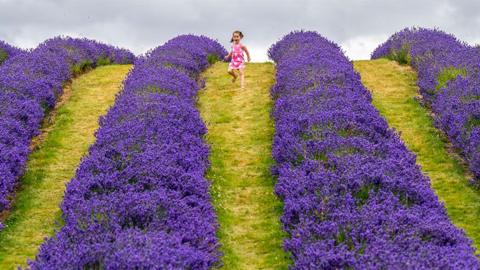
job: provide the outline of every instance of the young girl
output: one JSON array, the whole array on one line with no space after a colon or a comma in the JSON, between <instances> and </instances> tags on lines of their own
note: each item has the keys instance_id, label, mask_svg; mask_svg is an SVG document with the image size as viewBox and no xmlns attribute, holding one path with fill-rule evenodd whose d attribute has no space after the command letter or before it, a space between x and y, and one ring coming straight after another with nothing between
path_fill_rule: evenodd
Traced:
<instances>
[{"instance_id":1,"label":"young girl","mask_svg":"<svg viewBox=\"0 0 480 270\"><path fill-rule=\"evenodd\" d=\"M244 86L244 51L247 57L247 61L250 62L250 57L248 49L239 42L243 37L243 33L240 31L234 31L232 35L231 41L232 45L232 49L229 54L224 58L226 59L231 58L228 68L228 73L233 77L232 82L235 82L238 76L234 70L239 70L241 87L243 90Z\"/></svg>"}]
</instances>

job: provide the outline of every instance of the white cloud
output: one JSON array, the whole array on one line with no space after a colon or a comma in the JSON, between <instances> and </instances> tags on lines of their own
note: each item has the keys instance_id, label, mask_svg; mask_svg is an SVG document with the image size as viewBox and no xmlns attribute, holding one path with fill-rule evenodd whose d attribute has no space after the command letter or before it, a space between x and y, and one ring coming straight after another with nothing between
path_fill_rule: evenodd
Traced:
<instances>
[{"instance_id":1,"label":"white cloud","mask_svg":"<svg viewBox=\"0 0 480 270\"><path fill-rule=\"evenodd\" d=\"M359 36L348 39L340 43L340 45L347 56L351 59L357 60L361 60L370 59L370 55L373 50L378 47L378 45L384 42L389 36L387 33L382 35L366 36Z\"/></svg>"},{"instance_id":2,"label":"white cloud","mask_svg":"<svg viewBox=\"0 0 480 270\"><path fill-rule=\"evenodd\" d=\"M474 0L457 1L453 0L405 0L401 1L389 0L380 1L370 0L245 0L230 1L220 0L164 0L160 1L150 0L135 1L115 0L0 0L0 39L21 47L31 47L48 38L59 35L67 35L88 37L128 48L139 54L159 45L179 34L190 33L203 34L219 40L223 45L229 47L229 39L232 31L238 29L243 30L246 35L244 43L250 47L253 61L264 61L268 59L266 53L271 44L289 32L298 29L314 30L341 45L351 59L361 59L368 58L372 50L389 36L404 27L413 26L438 27L470 43L479 43L480 18L477 12L480 8L480 1Z\"/></svg>"}]
</instances>

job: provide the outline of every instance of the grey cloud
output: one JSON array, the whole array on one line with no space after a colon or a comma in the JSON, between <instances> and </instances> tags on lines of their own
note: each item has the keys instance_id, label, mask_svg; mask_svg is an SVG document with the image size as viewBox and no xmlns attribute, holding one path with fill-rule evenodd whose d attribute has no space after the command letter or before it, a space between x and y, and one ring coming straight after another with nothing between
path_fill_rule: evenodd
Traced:
<instances>
[{"instance_id":1,"label":"grey cloud","mask_svg":"<svg viewBox=\"0 0 480 270\"><path fill-rule=\"evenodd\" d=\"M128 48L139 54L159 45L178 34L187 33L204 34L217 39L226 47L232 30L241 29L246 34L244 43L251 48L255 61L266 61L266 52L269 46L291 30L300 29L315 30L341 45L349 56L354 59L367 58L375 47L396 31L408 26L438 27L470 43L480 42L480 14L480 1L430 0L423 1L407 0L403 1L343 0L291 0L283 1L263 0L242 0L230 1L220 0L130 1L108 0L104 1L86 0L77 1L43 0L0 0L0 38L22 47L32 47L47 38L59 35L68 35L93 38L106 42Z\"/></svg>"}]
</instances>

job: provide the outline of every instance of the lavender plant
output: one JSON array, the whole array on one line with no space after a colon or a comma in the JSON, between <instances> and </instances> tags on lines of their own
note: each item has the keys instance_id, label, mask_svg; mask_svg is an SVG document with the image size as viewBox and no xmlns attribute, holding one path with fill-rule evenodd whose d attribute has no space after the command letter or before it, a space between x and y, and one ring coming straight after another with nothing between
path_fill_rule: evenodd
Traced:
<instances>
[{"instance_id":1,"label":"lavender plant","mask_svg":"<svg viewBox=\"0 0 480 270\"><path fill-rule=\"evenodd\" d=\"M94 145L89 150L89 154L82 162L75 176L67 186L62 208L65 226L43 244L36 259L29 264L31 269L208 269L218 264L219 255L216 235L217 223L208 190L209 184L204 175L209 164L208 159L209 149L202 139L206 129L195 106L195 97L199 87L199 73L209 66L208 60L213 55L220 59L228 52L218 43L204 36L183 35L173 39L136 60L134 68L125 80L123 89L117 97L114 105L101 121Z\"/></svg>"},{"instance_id":2,"label":"lavender plant","mask_svg":"<svg viewBox=\"0 0 480 270\"><path fill-rule=\"evenodd\" d=\"M415 162L415 157L405 146L371 104L371 96L362 84L352 65L338 46L315 32L300 31L288 34L269 49L269 57L277 63L276 83L271 91L274 102L275 133L272 152L276 163L272 171L277 178L275 191L284 202L284 211L281 219L284 229L289 235L284 244L285 249L290 252L293 260L292 269L479 269L479 263L469 240L464 233L450 222L444 208L430 187L429 179L423 175Z\"/></svg>"},{"instance_id":3,"label":"lavender plant","mask_svg":"<svg viewBox=\"0 0 480 270\"><path fill-rule=\"evenodd\" d=\"M100 43L92 40L57 37L46 41L33 50L17 54L0 66L0 212L8 209L13 191L17 181L23 173L29 151L29 145L31 138L39 133L40 125L46 111L54 107L56 101L62 92L62 87L76 72L80 72L89 67L94 67L107 59L113 63L132 63L135 57L131 52ZM11 53L17 51L6 48Z\"/></svg>"},{"instance_id":4,"label":"lavender plant","mask_svg":"<svg viewBox=\"0 0 480 270\"><path fill-rule=\"evenodd\" d=\"M461 42L451 35L437 29L413 28L407 28L395 34L377 48L372 54L372 59L384 57L399 61L398 54L411 60L401 61L409 64L418 71L418 84L420 91L428 106L432 109L436 126L443 130L457 150L462 154L474 176L474 183L478 186L480 178L480 101L480 76L479 72L480 64L480 49Z\"/></svg>"},{"instance_id":5,"label":"lavender plant","mask_svg":"<svg viewBox=\"0 0 480 270\"><path fill-rule=\"evenodd\" d=\"M6 60L15 56L23 52L25 52L24 51L16 47L10 45L5 42L0 40L0 65L6 61Z\"/></svg>"}]
</instances>

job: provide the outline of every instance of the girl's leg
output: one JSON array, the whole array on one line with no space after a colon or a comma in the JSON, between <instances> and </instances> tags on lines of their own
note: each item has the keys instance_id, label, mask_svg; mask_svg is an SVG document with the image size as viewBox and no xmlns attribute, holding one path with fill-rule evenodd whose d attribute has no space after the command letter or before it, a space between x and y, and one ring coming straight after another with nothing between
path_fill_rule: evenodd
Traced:
<instances>
[{"instance_id":1,"label":"girl's leg","mask_svg":"<svg viewBox=\"0 0 480 270\"><path fill-rule=\"evenodd\" d=\"M239 69L240 75L240 81L241 87L243 90L244 86L244 69L242 68L243 69Z\"/></svg>"},{"instance_id":2,"label":"girl's leg","mask_svg":"<svg viewBox=\"0 0 480 270\"><path fill-rule=\"evenodd\" d=\"M233 77L232 82L235 82L237 78L237 76L234 71L233 69L228 69L228 73Z\"/></svg>"}]
</instances>

